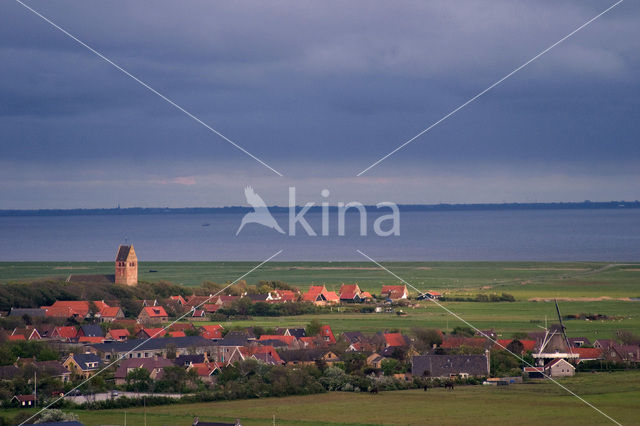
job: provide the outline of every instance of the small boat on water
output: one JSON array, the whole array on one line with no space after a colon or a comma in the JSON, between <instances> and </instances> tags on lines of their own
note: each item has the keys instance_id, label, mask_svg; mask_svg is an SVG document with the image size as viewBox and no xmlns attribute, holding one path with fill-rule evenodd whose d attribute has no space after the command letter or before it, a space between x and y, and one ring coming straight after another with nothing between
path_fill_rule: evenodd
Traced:
<instances>
[{"instance_id":1,"label":"small boat on water","mask_svg":"<svg viewBox=\"0 0 640 426\"><path fill-rule=\"evenodd\" d=\"M204 227L209 226L210 226L210 223L205 223L201 225Z\"/></svg>"}]
</instances>

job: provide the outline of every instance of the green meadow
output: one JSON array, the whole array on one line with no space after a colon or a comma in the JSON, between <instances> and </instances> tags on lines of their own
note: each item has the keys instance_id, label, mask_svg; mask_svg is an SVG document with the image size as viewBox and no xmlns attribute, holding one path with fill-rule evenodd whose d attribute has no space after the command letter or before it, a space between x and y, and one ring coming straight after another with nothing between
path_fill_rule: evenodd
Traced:
<instances>
[{"instance_id":1,"label":"green meadow","mask_svg":"<svg viewBox=\"0 0 640 426\"><path fill-rule=\"evenodd\" d=\"M315 318L331 326L334 333L357 330L366 333L372 333L384 330L395 330L408 331L414 327L427 327L451 331L455 326L466 325L443 308L446 308L480 329L493 329L505 338L511 337L515 332L532 331L537 330L545 325L545 318L551 323L558 322L554 302L511 302L489 303L467 302L442 302L440 306L428 301L424 301L414 308L403 308L404 315L400 316L394 313L360 313L344 312L344 308L340 309L334 308L333 312L321 315L307 315L287 317L254 317L250 320L221 323L227 328L253 326L259 325L265 327L303 326ZM586 313L607 315L612 319L595 321L579 320L566 320L567 334L571 337L586 337L592 340L599 338L611 338L616 330L627 330L637 334L640 330L640 302L610 301L596 302L560 302L561 313L565 315Z\"/></svg>"},{"instance_id":2,"label":"green meadow","mask_svg":"<svg viewBox=\"0 0 640 426\"><path fill-rule=\"evenodd\" d=\"M440 290L455 294L508 292L521 299L540 297L599 297L603 296L615 298L640 297L640 264L612 264L583 262L561 263L539 262L384 262L385 266L417 288L423 290ZM303 290L314 284L325 284L330 289L338 289L341 283L358 283L362 289L377 294L383 284L393 284L399 281L370 262L269 262L245 278L250 284L262 280L280 280L296 286ZM204 281L223 283L232 281L244 274L259 262L147 262L141 261L139 271L139 279L145 281L167 281L188 286L197 286ZM114 274L113 262L0 262L0 282L31 280L48 278L65 280L70 274Z\"/></svg>"},{"instance_id":3,"label":"green meadow","mask_svg":"<svg viewBox=\"0 0 640 426\"><path fill-rule=\"evenodd\" d=\"M491 425L508 423L529 425L608 424L612 422L594 409L555 384L547 381L502 387L482 386L456 387L454 391L437 388L425 392L421 390L382 392L378 394L336 392L314 395L149 407L145 408L130 408L126 410L127 425L143 425L154 426L190 426L195 415L203 421L220 421L233 422L239 418L244 426L273 425L295 425L321 426L340 425L421 425L428 424ZM571 378L559 379L560 383L620 423L627 425L640 424L640 371L621 373L583 373ZM125 409L95 411L75 411L82 422L89 426L106 425L124 425ZM6 417L13 416L19 411L14 409L3 412Z\"/></svg>"}]
</instances>

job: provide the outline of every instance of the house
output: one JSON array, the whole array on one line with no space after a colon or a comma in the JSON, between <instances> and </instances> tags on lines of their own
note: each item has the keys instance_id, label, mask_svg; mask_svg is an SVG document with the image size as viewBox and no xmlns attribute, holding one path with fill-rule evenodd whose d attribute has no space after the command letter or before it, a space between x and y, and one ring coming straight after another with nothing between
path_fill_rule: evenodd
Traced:
<instances>
[{"instance_id":1,"label":"house","mask_svg":"<svg viewBox=\"0 0 640 426\"><path fill-rule=\"evenodd\" d=\"M591 346L591 343L589 339L584 337L569 337L567 340L572 347L579 348L585 346Z\"/></svg>"},{"instance_id":2,"label":"house","mask_svg":"<svg viewBox=\"0 0 640 426\"><path fill-rule=\"evenodd\" d=\"M223 337L222 334L223 326L219 325L205 325L200 327L199 331L201 336L207 339L220 339Z\"/></svg>"},{"instance_id":3,"label":"house","mask_svg":"<svg viewBox=\"0 0 640 426\"><path fill-rule=\"evenodd\" d=\"M253 346L243 347L239 348L240 351L244 358L244 359L251 358L255 359L263 363L273 365L281 365L285 363L281 358L276 350L273 346L265 345L267 346Z\"/></svg>"},{"instance_id":4,"label":"house","mask_svg":"<svg viewBox=\"0 0 640 426\"><path fill-rule=\"evenodd\" d=\"M121 342L107 342L89 345L85 347L90 352L101 356L106 362L117 357L136 358L151 358L155 356L166 357L168 352L175 353L176 356L187 354L199 354L206 353L209 357L211 352L215 350L214 344L215 343L200 336L172 337L163 337L151 339L131 339Z\"/></svg>"},{"instance_id":5,"label":"house","mask_svg":"<svg viewBox=\"0 0 640 426\"><path fill-rule=\"evenodd\" d=\"M355 332L343 332L342 337L345 342L349 344L352 344L358 342L363 342L365 341L365 337L361 332L357 331Z\"/></svg>"},{"instance_id":6,"label":"house","mask_svg":"<svg viewBox=\"0 0 640 426\"><path fill-rule=\"evenodd\" d=\"M138 282L138 260L133 245L120 245L117 254L115 262L115 283L118 284L130 286L135 286Z\"/></svg>"},{"instance_id":7,"label":"house","mask_svg":"<svg viewBox=\"0 0 640 426\"><path fill-rule=\"evenodd\" d=\"M334 352L320 349L299 349L295 350L288 350L280 352L280 357L286 366L310 365L314 365L318 361L324 361L327 365L331 366L335 363L340 361L339 357Z\"/></svg>"},{"instance_id":8,"label":"house","mask_svg":"<svg viewBox=\"0 0 640 426\"><path fill-rule=\"evenodd\" d=\"M321 327L319 335L323 342L324 342L331 345L336 343L336 340L334 335L329 325L323 325Z\"/></svg>"},{"instance_id":9,"label":"house","mask_svg":"<svg viewBox=\"0 0 640 426\"><path fill-rule=\"evenodd\" d=\"M269 302L274 303L284 303L297 302L299 294L291 290L275 290L269 293Z\"/></svg>"},{"instance_id":10,"label":"house","mask_svg":"<svg viewBox=\"0 0 640 426\"><path fill-rule=\"evenodd\" d=\"M179 332L185 332L193 330L195 330L195 326L192 323L188 322L184 323L175 323L170 325L168 329L170 330L168 331Z\"/></svg>"},{"instance_id":11,"label":"house","mask_svg":"<svg viewBox=\"0 0 640 426\"><path fill-rule=\"evenodd\" d=\"M615 341L610 339L598 339L594 341L593 347L596 348L605 350L610 348L611 346L615 344Z\"/></svg>"},{"instance_id":12,"label":"house","mask_svg":"<svg viewBox=\"0 0 640 426\"><path fill-rule=\"evenodd\" d=\"M193 364L209 362L208 358L206 354L197 354L195 355L186 354L176 357L172 362L177 366L183 367Z\"/></svg>"},{"instance_id":13,"label":"house","mask_svg":"<svg viewBox=\"0 0 640 426\"><path fill-rule=\"evenodd\" d=\"M381 292L381 296L391 300L399 300L408 298L408 291L406 285L383 285Z\"/></svg>"},{"instance_id":14,"label":"house","mask_svg":"<svg viewBox=\"0 0 640 426\"><path fill-rule=\"evenodd\" d=\"M77 338L77 331L76 327L72 326L61 326L59 327L55 327L53 332L51 334L51 338L67 342L75 341Z\"/></svg>"},{"instance_id":15,"label":"house","mask_svg":"<svg viewBox=\"0 0 640 426\"><path fill-rule=\"evenodd\" d=\"M340 299L336 293L332 291L328 291L324 285L320 286L310 286L309 290L302 295L302 301L309 302L319 305L334 304L339 303Z\"/></svg>"},{"instance_id":16,"label":"house","mask_svg":"<svg viewBox=\"0 0 640 426\"><path fill-rule=\"evenodd\" d=\"M35 327L31 326L28 326L24 328L15 328L11 334L11 336L17 335L20 336L24 336L25 340L38 340L42 339L38 331Z\"/></svg>"},{"instance_id":17,"label":"house","mask_svg":"<svg viewBox=\"0 0 640 426\"><path fill-rule=\"evenodd\" d=\"M89 301L62 301L58 300L49 306L42 306L41 309L45 311L45 317L64 318L75 318L79 320L82 320L89 317L90 305Z\"/></svg>"},{"instance_id":18,"label":"house","mask_svg":"<svg viewBox=\"0 0 640 426\"><path fill-rule=\"evenodd\" d=\"M125 317L123 310L119 307L104 306L100 310L95 316L97 318L102 322L112 322L121 319Z\"/></svg>"},{"instance_id":19,"label":"house","mask_svg":"<svg viewBox=\"0 0 640 426\"><path fill-rule=\"evenodd\" d=\"M8 316L13 317L22 317L26 316L34 318L40 318L45 317L46 313L44 309L38 308L14 308L12 307L10 311Z\"/></svg>"},{"instance_id":20,"label":"house","mask_svg":"<svg viewBox=\"0 0 640 426\"><path fill-rule=\"evenodd\" d=\"M166 330L162 328L143 328L137 333L136 337L140 339L157 338L163 337L167 334L167 330Z\"/></svg>"},{"instance_id":21,"label":"house","mask_svg":"<svg viewBox=\"0 0 640 426\"><path fill-rule=\"evenodd\" d=\"M39 334L42 339L49 339L55 328L55 325L51 324L41 324L36 326L37 330Z\"/></svg>"},{"instance_id":22,"label":"house","mask_svg":"<svg viewBox=\"0 0 640 426\"><path fill-rule=\"evenodd\" d=\"M412 357L412 368L411 372L414 377L440 377L444 378L461 377L479 377L488 376L490 372L490 366L488 352L483 355L424 355Z\"/></svg>"},{"instance_id":23,"label":"house","mask_svg":"<svg viewBox=\"0 0 640 426\"><path fill-rule=\"evenodd\" d=\"M358 284L342 284L340 290L340 302L353 303L358 303L362 302L361 291L359 287Z\"/></svg>"},{"instance_id":24,"label":"house","mask_svg":"<svg viewBox=\"0 0 640 426\"><path fill-rule=\"evenodd\" d=\"M239 350L249 344L246 336L244 335L233 333L228 333L224 338L217 341L206 340L209 344L213 345L209 358L213 361L227 365L243 359L243 355Z\"/></svg>"},{"instance_id":25,"label":"house","mask_svg":"<svg viewBox=\"0 0 640 426\"><path fill-rule=\"evenodd\" d=\"M85 379L90 377L98 371L101 365L99 357L94 354L87 353L83 354L75 354L71 353L63 362L63 366L73 374L85 378Z\"/></svg>"},{"instance_id":26,"label":"house","mask_svg":"<svg viewBox=\"0 0 640 426\"><path fill-rule=\"evenodd\" d=\"M54 360L48 361L37 361L29 362L28 365L31 365L41 376L46 375L57 379L65 383L69 381L71 376L71 372L65 368L61 362Z\"/></svg>"},{"instance_id":27,"label":"house","mask_svg":"<svg viewBox=\"0 0 640 426\"><path fill-rule=\"evenodd\" d=\"M546 375L550 377L558 377L575 376L575 367L564 359L560 358L556 358L545 365L544 368Z\"/></svg>"},{"instance_id":28,"label":"house","mask_svg":"<svg viewBox=\"0 0 640 426\"><path fill-rule=\"evenodd\" d=\"M410 339L406 336L400 333L384 333L383 335L385 343L385 347L389 348L390 347L408 347L411 343Z\"/></svg>"},{"instance_id":29,"label":"house","mask_svg":"<svg viewBox=\"0 0 640 426\"><path fill-rule=\"evenodd\" d=\"M215 362L203 362L201 363L196 363L189 365L188 370L194 370L199 378L204 382L208 382L210 383L214 381L214 375L220 372L223 365L219 363Z\"/></svg>"},{"instance_id":30,"label":"house","mask_svg":"<svg viewBox=\"0 0 640 426\"><path fill-rule=\"evenodd\" d=\"M381 369L382 365L382 361L383 361L388 358L386 358L377 353L373 353L366 358L366 364L372 368Z\"/></svg>"},{"instance_id":31,"label":"house","mask_svg":"<svg viewBox=\"0 0 640 426\"><path fill-rule=\"evenodd\" d=\"M273 341L277 341L282 343L286 345L287 347L292 348L298 348L301 346L296 337L290 335L286 336L282 335L261 335L258 341L262 344L266 344L268 345L273 343Z\"/></svg>"},{"instance_id":32,"label":"house","mask_svg":"<svg viewBox=\"0 0 640 426\"><path fill-rule=\"evenodd\" d=\"M142 323L142 324L167 322L169 318L167 313L162 306L154 306L152 307L143 307L143 308L138 316L138 322Z\"/></svg>"},{"instance_id":33,"label":"house","mask_svg":"<svg viewBox=\"0 0 640 426\"><path fill-rule=\"evenodd\" d=\"M181 306L183 306L187 305L187 301L180 295L176 295L178 296L171 296L170 295L169 300L174 302Z\"/></svg>"},{"instance_id":34,"label":"house","mask_svg":"<svg viewBox=\"0 0 640 426\"><path fill-rule=\"evenodd\" d=\"M112 329L107 332L107 333L105 337L110 340L121 341L128 339L131 334L130 333L128 329Z\"/></svg>"},{"instance_id":35,"label":"house","mask_svg":"<svg viewBox=\"0 0 640 426\"><path fill-rule=\"evenodd\" d=\"M579 347L572 350L579 355L578 362L589 361L595 360L603 358L603 350L598 348L591 348Z\"/></svg>"},{"instance_id":36,"label":"house","mask_svg":"<svg viewBox=\"0 0 640 426\"><path fill-rule=\"evenodd\" d=\"M27 395L16 395L10 400L13 404L23 408L31 407L35 405L36 401L35 395L31 394Z\"/></svg>"},{"instance_id":37,"label":"house","mask_svg":"<svg viewBox=\"0 0 640 426\"><path fill-rule=\"evenodd\" d=\"M283 334L283 335L288 336L293 336L298 339L302 337L306 337L306 330L303 328L286 328Z\"/></svg>"},{"instance_id":38,"label":"house","mask_svg":"<svg viewBox=\"0 0 640 426\"><path fill-rule=\"evenodd\" d=\"M174 366L172 361L164 358L156 357L152 358L137 358L125 359L120 362L114 376L116 385L121 385L126 383L126 378L127 374L136 369L141 368L149 371L151 380L161 380L165 367L170 367Z\"/></svg>"},{"instance_id":39,"label":"house","mask_svg":"<svg viewBox=\"0 0 640 426\"><path fill-rule=\"evenodd\" d=\"M105 337L104 333L102 329L99 325L81 325L77 333L77 338L86 337Z\"/></svg>"},{"instance_id":40,"label":"house","mask_svg":"<svg viewBox=\"0 0 640 426\"><path fill-rule=\"evenodd\" d=\"M603 351L604 358L610 361L616 362L629 363L633 363L640 362L640 346L634 345L621 345L614 343L607 349Z\"/></svg>"}]
</instances>

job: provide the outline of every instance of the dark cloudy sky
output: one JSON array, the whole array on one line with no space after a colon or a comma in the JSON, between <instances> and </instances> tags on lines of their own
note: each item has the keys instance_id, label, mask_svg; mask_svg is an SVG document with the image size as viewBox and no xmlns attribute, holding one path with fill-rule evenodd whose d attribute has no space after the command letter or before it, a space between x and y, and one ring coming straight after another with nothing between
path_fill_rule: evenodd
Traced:
<instances>
[{"instance_id":1,"label":"dark cloudy sky","mask_svg":"<svg viewBox=\"0 0 640 426\"><path fill-rule=\"evenodd\" d=\"M285 204L289 185L298 187L299 202L320 200L320 189L330 188L332 201L420 203L640 199L640 6L636 0L625 2L360 178L354 175L439 118L611 5L613 1L468 0L375 2L369 1L152 1L27 0L28 4L284 174L281 178L218 137L14 1L0 2L0 208L62 208L128 206L213 206L245 204L242 186L251 185L271 204Z\"/></svg>"}]
</instances>

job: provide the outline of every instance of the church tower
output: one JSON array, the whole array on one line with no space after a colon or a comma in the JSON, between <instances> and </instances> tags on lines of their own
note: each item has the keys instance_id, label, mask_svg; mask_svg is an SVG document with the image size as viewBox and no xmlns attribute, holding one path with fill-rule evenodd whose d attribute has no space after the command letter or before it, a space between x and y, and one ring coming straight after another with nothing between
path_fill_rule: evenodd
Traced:
<instances>
[{"instance_id":1,"label":"church tower","mask_svg":"<svg viewBox=\"0 0 640 426\"><path fill-rule=\"evenodd\" d=\"M120 245L118 251L115 263L115 283L133 286L137 285L138 281L138 264L137 257L134 250L133 245Z\"/></svg>"}]
</instances>

